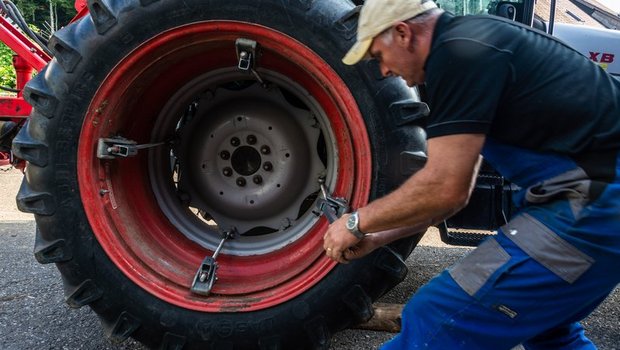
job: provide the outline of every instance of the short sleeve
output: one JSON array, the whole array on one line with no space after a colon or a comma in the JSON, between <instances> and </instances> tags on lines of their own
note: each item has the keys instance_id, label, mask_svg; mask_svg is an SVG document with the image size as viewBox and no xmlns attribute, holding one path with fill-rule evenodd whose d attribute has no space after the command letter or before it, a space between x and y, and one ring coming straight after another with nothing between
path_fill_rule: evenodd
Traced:
<instances>
[{"instance_id":1,"label":"short sleeve","mask_svg":"<svg viewBox=\"0 0 620 350\"><path fill-rule=\"evenodd\" d=\"M500 101L512 74L511 61L511 52L471 39L461 38L454 38L440 44L430 55L425 68L427 91L431 112L428 118L426 131L429 138L453 134L474 133L488 134Z\"/></svg>"}]
</instances>

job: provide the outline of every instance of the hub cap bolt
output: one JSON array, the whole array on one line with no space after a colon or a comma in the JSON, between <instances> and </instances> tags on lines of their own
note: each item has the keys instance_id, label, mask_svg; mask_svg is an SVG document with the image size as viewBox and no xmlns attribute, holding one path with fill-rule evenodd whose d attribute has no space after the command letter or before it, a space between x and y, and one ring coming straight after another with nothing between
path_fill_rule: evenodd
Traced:
<instances>
[{"instance_id":1,"label":"hub cap bolt","mask_svg":"<svg viewBox=\"0 0 620 350\"><path fill-rule=\"evenodd\" d=\"M223 175L227 177L230 177L231 176L233 172L231 168L229 167L225 167L223 170Z\"/></svg>"},{"instance_id":2,"label":"hub cap bolt","mask_svg":"<svg viewBox=\"0 0 620 350\"><path fill-rule=\"evenodd\" d=\"M270 149L267 145L263 145L260 150L262 154L266 154L264 155L270 154Z\"/></svg>"},{"instance_id":3,"label":"hub cap bolt","mask_svg":"<svg viewBox=\"0 0 620 350\"><path fill-rule=\"evenodd\" d=\"M271 171L273 170L273 166L271 162L265 162L263 165L263 169L266 171Z\"/></svg>"},{"instance_id":4,"label":"hub cap bolt","mask_svg":"<svg viewBox=\"0 0 620 350\"><path fill-rule=\"evenodd\" d=\"M220 152L220 157L224 160L228 160L230 157L230 153L227 151L225 150Z\"/></svg>"},{"instance_id":5,"label":"hub cap bolt","mask_svg":"<svg viewBox=\"0 0 620 350\"><path fill-rule=\"evenodd\" d=\"M257 141L257 140L256 136L252 135L248 135L246 139L246 142L251 145L255 144Z\"/></svg>"},{"instance_id":6,"label":"hub cap bolt","mask_svg":"<svg viewBox=\"0 0 620 350\"><path fill-rule=\"evenodd\" d=\"M237 177L236 184L240 187L244 187L246 185L246 181L245 178L241 177L239 177L238 179Z\"/></svg>"},{"instance_id":7,"label":"hub cap bolt","mask_svg":"<svg viewBox=\"0 0 620 350\"><path fill-rule=\"evenodd\" d=\"M231 145L235 147L239 146L240 145L240 141L239 138L235 137L233 137L230 141Z\"/></svg>"},{"instance_id":8,"label":"hub cap bolt","mask_svg":"<svg viewBox=\"0 0 620 350\"><path fill-rule=\"evenodd\" d=\"M255 175L253 178L253 182L256 184L261 184L263 180L261 176L259 175Z\"/></svg>"}]
</instances>

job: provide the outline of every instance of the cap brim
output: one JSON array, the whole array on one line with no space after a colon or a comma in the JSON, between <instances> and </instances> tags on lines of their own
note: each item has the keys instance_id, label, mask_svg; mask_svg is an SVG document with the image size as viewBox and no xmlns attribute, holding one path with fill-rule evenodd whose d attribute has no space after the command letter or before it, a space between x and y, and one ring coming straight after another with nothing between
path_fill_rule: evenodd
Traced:
<instances>
[{"instance_id":1,"label":"cap brim","mask_svg":"<svg viewBox=\"0 0 620 350\"><path fill-rule=\"evenodd\" d=\"M356 42L353 46L347 53L342 60L342 62L348 65L353 65L357 63L365 57L371 45L373 38L369 38L364 40Z\"/></svg>"}]
</instances>

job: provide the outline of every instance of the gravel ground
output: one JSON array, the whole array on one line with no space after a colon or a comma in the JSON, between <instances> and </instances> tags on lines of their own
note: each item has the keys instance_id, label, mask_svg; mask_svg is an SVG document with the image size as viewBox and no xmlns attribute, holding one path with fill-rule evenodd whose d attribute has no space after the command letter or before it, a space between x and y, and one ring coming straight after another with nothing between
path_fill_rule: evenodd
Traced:
<instances>
[{"instance_id":1,"label":"gravel ground","mask_svg":"<svg viewBox=\"0 0 620 350\"><path fill-rule=\"evenodd\" d=\"M120 345L112 345L106 339L95 314L87 308L71 309L65 304L60 275L53 265L39 265L33 257L34 235L35 224L31 215L18 212L15 206L15 198L22 176L20 172L14 170L0 173L0 275L0 350L53 349L71 350L76 349L143 350L143 346L130 340ZM389 303L404 303L417 289L434 275L453 263L468 252L468 248L445 246L439 239L436 230L428 233L407 261L410 272L406 280L379 301ZM589 337L603 350L620 349L620 290L617 289L592 315L583 322ZM332 339L332 350L343 350L375 349L394 335L390 333L351 329L338 333Z\"/></svg>"}]
</instances>

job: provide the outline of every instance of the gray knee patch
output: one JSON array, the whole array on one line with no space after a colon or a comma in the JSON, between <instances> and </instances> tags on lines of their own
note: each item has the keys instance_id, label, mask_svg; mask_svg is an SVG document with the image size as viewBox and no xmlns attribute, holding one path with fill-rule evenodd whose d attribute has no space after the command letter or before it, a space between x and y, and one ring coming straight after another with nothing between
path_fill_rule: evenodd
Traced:
<instances>
[{"instance_id":1,"label":"gray knee patch","mask_svg":"<svg viewBox=\"0 0 620 350\"><path fill-rule=\"evenodd\" d=\"M472 252L451 268L448 271L451 276L460 287L471 296L474 296L480 289L497 270L510 260L510 256L499 244L495 239L488 239L480 245Z\"/></svg>"},{"instance_id":2,"label":"gray knee patch","mask_svg":"<svg viewBox=\"0 0 620 350\"><path fill-rule=\"evenodd\" d=\"M567 282L572 283L588 270L593 263L594 259L580 251L568 242L533 217L527 214L523 214L516 217L503 227L502 230L508 238L535 260L542 265Z\"/></svg>"}]
</instances>

